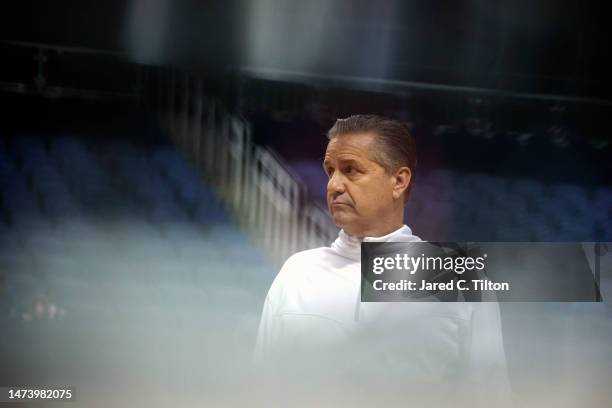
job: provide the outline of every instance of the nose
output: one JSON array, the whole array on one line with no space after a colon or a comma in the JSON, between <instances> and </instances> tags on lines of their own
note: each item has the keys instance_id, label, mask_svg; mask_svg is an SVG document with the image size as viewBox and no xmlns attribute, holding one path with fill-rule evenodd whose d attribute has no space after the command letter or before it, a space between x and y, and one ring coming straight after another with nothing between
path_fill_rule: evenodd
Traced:
<instances>
[{"instance_id":1,"label":"nose","mask_svg":"<svg viewBox=\"0 0 612 408\"><path fill-rule=\"evenodd\" d=\"M329 180L327 186L327 194L333 198L334 198L341 194L345 192L345 187L344 180L340 172L336 171Z\"/></svg>"}]
</instances>

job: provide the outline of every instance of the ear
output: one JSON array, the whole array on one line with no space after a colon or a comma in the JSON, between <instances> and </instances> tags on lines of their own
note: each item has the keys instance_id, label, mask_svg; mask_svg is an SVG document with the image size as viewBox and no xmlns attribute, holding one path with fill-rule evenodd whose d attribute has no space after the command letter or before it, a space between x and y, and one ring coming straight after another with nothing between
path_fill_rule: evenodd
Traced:
<instances>
[{"instance_id":1,"label":"ear","mask_svg":"<svg viewBox=\"0 0 612 408\"><path fill-rule=\"evenodd\" d=\"M412 173L409 168L404 166L397 170L394 175L393 180L394 178L393 193L393 198L397 199L401 198L403 194L409 186L411 182L412 177Z\"/></svg>"}]
</instances>

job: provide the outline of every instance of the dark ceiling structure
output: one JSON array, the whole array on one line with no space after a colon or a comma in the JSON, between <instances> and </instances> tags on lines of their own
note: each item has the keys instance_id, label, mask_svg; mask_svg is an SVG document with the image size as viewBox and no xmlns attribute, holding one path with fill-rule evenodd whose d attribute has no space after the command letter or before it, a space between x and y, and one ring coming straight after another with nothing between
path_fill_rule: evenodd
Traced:
<instances>
[{"instance_id":1,"label":"dark ceiling structure","mask_svg":"<svg viewBox=\"0 0 612 408\"><path fill-rule=\"evenodd\" d=\"M40 2L25 0L19 2L3 3L0 15L0 39L123 52L138 61L149 64L169 64L210 71L242 68L289 73L407 82L435 86L464 87L525 94L551 95L591 99L597 102L611 101L609 71L605 64L608 47L609 31L602 11L586 2L530 1L499 1L475 0L457 3L436 1L405 2L397 0L371 1L304 1L291 0L251 2L234 0L221 2L145 0L90 2Z\"/></svg>"}]
</instances>

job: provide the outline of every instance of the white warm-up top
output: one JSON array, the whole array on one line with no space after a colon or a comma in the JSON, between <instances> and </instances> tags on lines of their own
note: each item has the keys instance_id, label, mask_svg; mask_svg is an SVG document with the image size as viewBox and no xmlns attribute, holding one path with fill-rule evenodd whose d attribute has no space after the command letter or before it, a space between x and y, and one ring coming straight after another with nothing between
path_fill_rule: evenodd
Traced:
<instances>
[{"instance_id":1,"label":"white warm-up top","mask_svg":"<svg viewBox=\"0 0 612 408\"><path fill-rule=\"evenodd\" d=\"M315 366L320 363L311 357L325 355L326 364L332 363L338 374L366 370L369 375L389 375L394 378L445 381L462 380L462 384L470 384L479 388L484 387L490 391L509 392L499 310L497 302L462 303L444 302L360 302L361 268L361 242L413 242L421 240L405 225L395 231L382 237L353 237L341 230L338 237L331 246L302 251L291 256L284 264L272 284L266 297L256 342L255 357L261 363L277 364L282 360L299 360Z\"/></svg>"}]
</instances>

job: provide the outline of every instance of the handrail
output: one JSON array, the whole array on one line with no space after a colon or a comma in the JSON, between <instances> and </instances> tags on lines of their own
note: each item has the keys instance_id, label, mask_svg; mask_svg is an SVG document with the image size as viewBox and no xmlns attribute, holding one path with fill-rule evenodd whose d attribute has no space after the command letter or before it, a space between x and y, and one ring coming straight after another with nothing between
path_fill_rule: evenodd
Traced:
<instances>
[{"instance_id":1,"label":"handrail","mask_svg":"<svg viewBox=\"0 0 612 408\"><path fill-rule=\"evenodd\" d=\"M149 69L158 71L146 75L145 94L147 89L157 90L157 100L144 101L157 111L162 123L168 130L172 139L197 165L203 176L216 191L241 225L270 256L273 262L279 265L296 251L321 246L327 246L337 236L337 230L324 210L306 200L305 187L291 171L271 149L255 145L251 139L251 128L246 120L227 111L219 101L204 96L201 80L188 74L151 67Z\"/></svg>"}]
</instances>

